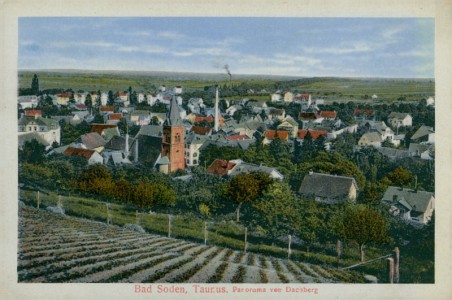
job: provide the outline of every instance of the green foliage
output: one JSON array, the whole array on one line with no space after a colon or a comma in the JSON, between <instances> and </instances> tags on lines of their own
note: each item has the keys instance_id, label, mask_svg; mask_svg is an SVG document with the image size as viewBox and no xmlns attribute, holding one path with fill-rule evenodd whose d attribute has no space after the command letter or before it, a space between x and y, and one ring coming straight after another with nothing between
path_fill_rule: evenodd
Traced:
<instances>
[{"instance_id":1,"label":"green foliage","mask_svg":"<svg viewBox=\"0 0 452 300\"><path fill-rule=\"evenodd\" d=\"M45 161L45 146L41 144L35 139L34 139L30 141L26 141L23 146L22 149L19 149L19 162L37 163L41 163Z\"/></svg>"},{"instance_id":2,"label":"green foliage","mask_svg":"<svg viewBox=\"0 0 452 300\"><path fill-rule=\"evenodd\" d=\"M391 183L391 185L395 186L399 186L404 187L402 186L407 186L412 183L413 177L412 173L408 170L402 167L398 167L389 173L386 177Z\"/></svg>"},{"instance_id":3,"label":"green foliage","mask_svg":"<svg viewBox=\"0 0 452 300\"><path fill-rule=\"evenodd\" d=\"M298 211L295 209L296 205L296 199L288 184L284 182L275 182L268 187L260 199L255 201L252 205L253 210L252 215L252 223L260 226L263 228L274 238L279 236L288 234L294 232L294 227L297 223Z\"/></svg>"},{"instance_id":4,"label":"green foliage","mask_svg":"<svg viewBox=\"0 0 452 300\"><path fill-rule=\"evenodd\" d=\"M388 229L384 218L378 211L367 208L364 206L359 205L355 206L348 206L336 221L335 226L335 230L340 238L356 242L360 246L361 252L361 261L364 261L364 246L370 243L380 244L389 242Z\"/></svg>"}]
</instances>

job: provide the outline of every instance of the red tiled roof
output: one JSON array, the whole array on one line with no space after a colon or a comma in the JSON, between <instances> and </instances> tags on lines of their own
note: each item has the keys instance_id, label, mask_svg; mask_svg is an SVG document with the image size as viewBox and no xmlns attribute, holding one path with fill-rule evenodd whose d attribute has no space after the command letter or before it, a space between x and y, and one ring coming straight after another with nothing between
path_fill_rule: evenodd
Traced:
<instances>
[{"instance_id":1,"label":"red tiled roof","mask_svg":"<svg viewBox=\"0 0 452 300\"><path fill-rule=\"evenodd\" d=\"M76 104L75 106L78 108L83 109L87 108L87 106L82 104Z\"/></svg>"},{"instance_id":2,"label":"red tiled roof","mask_svg":"<svg viewBox=\"0 0 452 300\"><path fill-rule=\"evenodd\" d=\"M301 94L297 95L293 98L302 100L305 99L303 100L308 100L310 98L310 94Z\"/></svg>"},{"instance_id":3,"label":"red tiled roof","mask_svg":"<svg viewBox=\"0 0 452 300\"><path fill-rule=\"evenodd\" d=\"M321 116L313 112L300 112L299 115L300 120L301 118L306 119L317 119L321 117Z\"/></svg>"},{"instance_id":4,"label":"red tiled roof","mask_svg":"<svg viewBox=\"0 0 452 300\"><path fill-rule=\"evenodd\" d=\"M264 134L266 138L270 140L274 140L277 136L280 140L284 140L286 141L288 140L289 132L285 130L266 130Z\"/></svg>"},{"instance_id":5,"label":"red tiled roof","mask_svg":"<svg viewBox=\"0 0 452 300\"><path fill-rule=\"evenodd\" d=\"M227 139L230 140L242 140L249 139L249 137L245 135L230 135L232 136L228 136Z\"/></svg>"},{"instance_id":6,"label":"red tiled roof","mask_svg":"<svg viewBox=\"0 0 452 300\"><path fill-rule=\"evenodd\" d=\"M375 110L363 109L356 109L354 110L354 114L355 116L364 115L362 114L369 116L373 116L375 114Z\"/></svg>"},{"instance_id":7,"label":"red tiled roof","mask_svg":"<svg viewBox=\"0 0 452 300\"><path fill-rule=\"evenodd\" d=\"M228 171L232 169L235 165L234 163L229 162L226 160L217 159L212 162L212 163L206 170L207 173L214 174L222 176L227 175Z\"/></svg>"},{"instance_id":8,"label":"red tiled roof","mask_svg":"<svg viewBox=\"0 0 452 300\"><path fill-rule=\"evenodd\" d=\"M123 92L118 92L118 96L127 96L127 93Z\"/></svg>"},{"instance_id":9,"label":"red tiled roof","mask_svg":"<svg viewBox=\"0 0 452 300\"><path fill-rule=\"evenodd\" d=\"M328 132L324 130L309 130L301 129L303 130L298 130L297 134L297 138L300 139L304 139L308 131L309 131L310 134L312 138L312 140L316 140L321 136L327 136Z\"/></svg>"},{"instance_id":10,"label":"red tiled roof","mask_svg":"<svg viewBox=\"0 0 452 300\"><path fill-rule=\"evenodd\" d=\"M337 116L337 112L333 111L321 111L320 114L321 117L326 118L336 118Z\"/></svg>"},{"instance_id":11,"label":"red tiled roof","mask_svg":"<svg viewBox=\"0 0 452 300\"><path fill-rule=\"evenodd\" d=\"M113 114L109 114L108 117L109 120L121 120L123 116L122 113L111 113Z\"/></svg>"},{"instance_id":12,"label":"red tiled roof","mask_svg":"<svg viewBox=\"0 0 452 300\"><path fill-rule=\"evenodd\" d=\"M212 129L210 128L199 126L192 126L191 131L197 133L195 134L203 135L207 135Z\"/></svg>"},{"instance_id":13,"label":"red tiled roof","mask_svg":"<svg viewBox=\"0 0 452 300\"><path fill-rule=\"evenodd\" d=\"M110 128L114 128L118 126L115 124L92 124L91 127L91 132L96 132L101 135L102 135L104 129Z\"/></svg>"},{"instance_id":14,"label":"red tiled roof","mask_svg":"<svg viewBox=\"0 0 452 300\"><path fill-rule=\"evenodd\" d=\"M196 116L194 122L194 124L201 123L199 122L205 121L209 123L214 123L214 117L212 116ZM219 123L220 125L224 125L224 118L223 116L219 116Z\"/></svg>"},{"instance_id":15,"label":"red tiled roof","mask_svg":"<svg viewBox=\"0 0 452 300\"><path fill-rule=\"evenodd\" d=\"M114 111L114 107L112 106L101 106L101 111L105 112L109 111L113 112Z\"/></svg>"},{"instance_id":16,"label":"red tiled roof","mask_svg":"<svg viewBox=\"0 0 452 300\"><path fill-rule=\"evenodd\" d=\"M63 154L67 156L74 155L80 156L88 160L88 158L89 160L96 150L92 150L77 148L70 147L66 149Z\"/></svg>"},{"instance_id":17,"label":"red tiled roof","mask_svg":"<svg viewBox=\"0 0 452 300\"><path fill-rule=\"evenodd\" d=\"M25 116L42 116L42 110L25 110Z\"/></svg>"},{"instance_id":18,"label":"red tiled roof","mask_svg":"<svg viewBox=\"0 0 452 300\"><path fill-rule=\"evenodd\" d=\"M65 97L70 98L72 94L70 93L59 93L61 94L56 94L57 97Z\"/></svg>"}]
</instances>

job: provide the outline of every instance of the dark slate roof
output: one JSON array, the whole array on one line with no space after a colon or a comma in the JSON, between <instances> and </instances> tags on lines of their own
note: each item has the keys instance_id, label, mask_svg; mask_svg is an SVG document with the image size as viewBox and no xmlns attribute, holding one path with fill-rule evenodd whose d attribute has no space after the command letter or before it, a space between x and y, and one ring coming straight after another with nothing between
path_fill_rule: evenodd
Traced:
<instances>
[{"instance_id":1,"label":"dark slate roof","mask_svg":"<svg viewBox=\"0 0 452 300\"><path fill-rule=\"evenodd\" d=\"M397 187L393 186L389 186L384 195L382 199L383 202L389 204L398 204L401 200L405 207L407 202L411 206L413 210L421 213L425 212L428 206L430 199L434 197L434 193L425 191L418 191L410 189ZM398 196L396 202L394 202L394 196Z\"/></svg>"},{"instance_id":2,"label":"dark slate roof","mask_svg":"<svg viewBox=\"0 0 452 300\"><path fill-rule=\"evenodd\" d=\"M327 174L315 173L310 173L305 176L298 192L308 197L316 197L336 199L340 199L345 197L349 194L350 188L354 185L359 192L359 188L356 181L353 177L339 176Z\"/></svg>"},{"instance_id":3,"label":"dark slate roof","mask_svg":"<svg viewBox=\"0 0 452 300\"><path fill-rule=\"evenodd\" d=\"M425 136L429 134L434 132L433 127L423 125L412 135L411 140L415 140Z\"/></svg>"},{"instance_id":4,"label":"dark slate roof","mask_svg":"<svg viewBox=\"0 0 452 300\"><path fill-rule=\"evenodd\" d=\"M27 133L19 135L18 136L18 144L21 148L27 141L30 142L33 140L35 140L39 143L45 146L49 146L50 145L48 141L47 141L40 135L36 132L29 132L31 133Z\"/></svg>"},{"instance_id":5,"label":"dark slate roof","mask_svg":"<svg viewBox=\"0 0 452 300\"><path fill-rule=\"evenodd\" d=\"M173 96L172 101L171 99L170 109L167 118L164 123L164 125L173 126L182 126L182 120L180 116L180 113L178 105L175 97Z\"/></svg>"},{"instance_id":6,"label":"dark slate roof","mask_svg":"<svg viewBox=\"0 0 452 300\"><path fill-rule=\"evenodd\" d=\"M87 147L87 149L93 149L98 147L105 146L106 143L103 137L98 134L97 132L93 132L86 134L82 135L79 139L79 141Z\"/></svg>"},{"instance_id":7,"label":"dark slate roof","mask_svg":"<svg viewBox=\"0 0 452 300\"><path fill-rule=\"evenodd\" d=\"M140 135L152 136L161 137L163 132L163 127L159 125L142 125L139 132Z\"/></svg>"},{"instance_id":8,"label":"dark slate roof","mask_svg":"<svg viewBox=\"0 0 452 300\"><path fill-rule=\"evenodd\" d=\"M145 135L138 135L137 139L138 141L138 162L149 162L155 164L156 160L157 160L161 153L162 143L162 137L149 136Z\"/></svg>"},{"instance_id":9,"label":"dark slate roof","mask_svg":"<svg viewBox=\"0 0 452 300\"><path fill-rule=\"evenodd\" d=\"M386 156L391 159L400 159L404 158L409 157L409 151L405 150L400 150L395 148L383 147L379 147L381 148L376 148L378 152L379 152L385 156Z\"/></svg>"},{"instance_id":10,"label":"dark slate roof","mask_svg":"<svg viewBox=\"0 0 452 300\"><path fill-rule=\"evenodd\" d=\"M407 116L411 114L407 113L402 113L396 112L392 112L388 115L388 119L393 119L393 118L402 120Z\"/></svg>"},{"instance_id":11,"label":"dark slate roof","mask_svg":"<svg viewBox=\"0 0 452 300\"><path fill-rule=\"evenodd\" d=\"M105 149L112 150L125 151L126 137L120 136L114 136L110 141L106 143L105 148ZM129 151L131 150L131 146L134 140L133 138L129 137Z\"/></svg>"}]
</instances>

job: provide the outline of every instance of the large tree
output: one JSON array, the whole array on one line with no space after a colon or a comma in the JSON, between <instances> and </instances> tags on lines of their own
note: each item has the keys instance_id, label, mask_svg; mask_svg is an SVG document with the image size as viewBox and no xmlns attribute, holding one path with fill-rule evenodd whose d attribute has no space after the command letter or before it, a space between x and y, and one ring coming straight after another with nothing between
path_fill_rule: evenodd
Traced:
<instances>
[{"instance_id":1,"label":"large tree","mask_svg":"<svg viewBox=\"0 0 452 300\"><path fill-rule=\"evenodd\" d=\"M364 247L370 243L374 243L378 244L385 243L389 241L388 231L387 226L383 217L378 211L370 209L362 205L356 205L347 207L337 221L335 225L336 232L341 238L355 242L359 245L361 260L363 263L365 259L364 252Z\"/></svg>"},{"instance_id":2,"label":"large tree","mask_svg":"<svg viewBox=\"0 0 452 300\"><path fill-rule=\"evenodd\" d=\"M240 209L243 204L255 200L262 195L272 180L268 175L260 173L244 173L236 176L232 178L229 182L226 187L226 196L230 199L237 203L236 214L236 221L240 223Z\"/></svg>"},{"instance_id":3,"label":"large tree","mask_svg":"<svg viewBox=\"0 0 452 300\"><path fill-rule=\"evenodd\" d=\"M39 93L39 80L37 74L34 74L32 81L31 88L32 93L36 95Z\"/></svg>"}]
</instances>

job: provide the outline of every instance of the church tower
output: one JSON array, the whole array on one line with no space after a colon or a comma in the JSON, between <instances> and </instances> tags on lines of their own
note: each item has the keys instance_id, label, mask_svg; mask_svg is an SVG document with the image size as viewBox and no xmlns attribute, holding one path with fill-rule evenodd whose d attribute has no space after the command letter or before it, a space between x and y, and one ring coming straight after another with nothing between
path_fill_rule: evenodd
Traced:
<instances>
[{"instance_id":1,"label":"church tower","mask_svg":"<svg viewBox=\"0 0 452 300\"><path fill-rule=\"evenodd\" d=\"M170 108L168 116L163 125L162 147L161 156L162 158L166 157L169 161L168 172L170 173L175 171L179 169L184 170L185 169L184 148L184 133L185 129L183 125L176 99L174 96L171 101Z\"/></svg>"}]
</instances>

